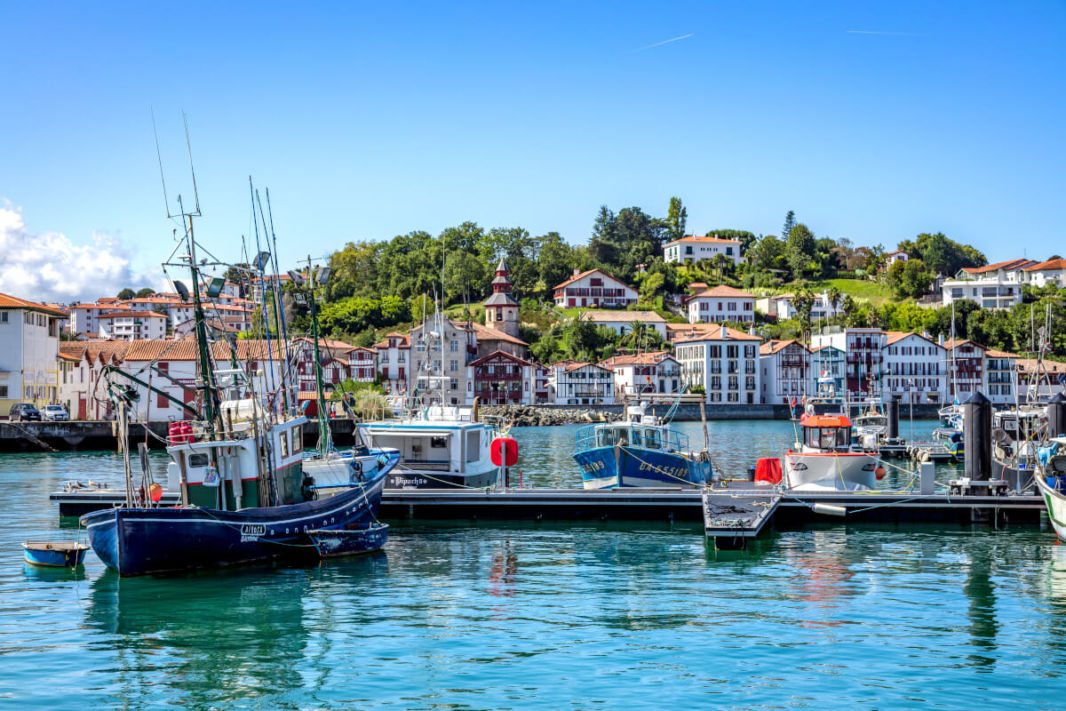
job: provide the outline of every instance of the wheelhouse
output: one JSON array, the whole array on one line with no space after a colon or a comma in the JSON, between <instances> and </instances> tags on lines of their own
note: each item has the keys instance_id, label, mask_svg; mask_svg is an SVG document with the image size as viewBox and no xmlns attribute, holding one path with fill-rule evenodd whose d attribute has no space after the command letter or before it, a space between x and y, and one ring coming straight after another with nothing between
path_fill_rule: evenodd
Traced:
<instances>
[{"instance_id":1,"label":"wheelhouse","mask_svg":"<svg viewBox=\"0 0 1066 711\"><path fill-rule=\"evenodd\" d=\"M805 415L800 419L800 424L803 430L803 442L805 446L814 449L826 451L840 451L847 450L851 444L851 421L844 415Z\"/></svg>"},{"instance_id":2,"label":"wheelhouse","mask_svg":"<svg viewBox=\"0 0 1066 711\"><path fill-rule=\"evenodd\" d=\"M680 453L689 450L689 439L687 435L662 426L652 426L627 422L593 425L581 428L577 433L575 450L579 452L597 448L619 446L665 451L669 453Z\"/></svg>"}]
</instances>

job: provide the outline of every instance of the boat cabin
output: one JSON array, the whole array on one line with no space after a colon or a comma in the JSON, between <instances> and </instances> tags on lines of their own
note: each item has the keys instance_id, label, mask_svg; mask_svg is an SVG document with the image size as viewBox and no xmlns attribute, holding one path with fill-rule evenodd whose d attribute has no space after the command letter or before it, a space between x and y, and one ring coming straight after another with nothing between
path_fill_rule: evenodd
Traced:
<instances>
[{"instance_id":1,"label":"boat cabin","mask_svg":"<svg viewBox=\"0 0 1066 711\"><path fill-rule=\"evenodd\" d=\"M803 444L806 448L823 451L843 451L849 449L851 442L851 422L845 415L824 415L804 414L799 421L803 431Z\"/></svg>"},{"instance_id":2,"label":"boat cabin","mask_svg":"<svg viewBox=\"0 0 1066 711\"><path fill-rule=\"evenodd\" d=\"M491 457L492 427L485 423L470 421L452 421L448 423L435 423L431 420L420 420L411 422L401 421L371 423L364 426L363 433L369 447L376 449L394 449L400 452L399 467L425 471L436 471L460 474L482 470Z\"/></svg>"},{"instance_id":3,"label":"boat cabin","mask_svg":"<svg viewBox=\"0 0 1066 711\"><path fill-rule=\"evenodd\" d=\"M657 450L680 453L688 450L689 446L688 436L662 425L647 425L637 422L618 422L588 426L578 430L576 452L603 447L612 447L616 445L641 449Z\"/></svg>"}]
</instances>

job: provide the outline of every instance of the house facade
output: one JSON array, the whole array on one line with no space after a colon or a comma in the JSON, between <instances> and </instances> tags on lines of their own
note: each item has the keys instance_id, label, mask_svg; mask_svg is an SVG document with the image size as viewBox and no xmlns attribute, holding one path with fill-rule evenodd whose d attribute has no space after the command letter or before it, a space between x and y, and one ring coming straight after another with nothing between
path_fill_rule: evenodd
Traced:
<instances>
[{"instance_id":1,"label":"house facade","mask_svg":"<svg viewBox=\"0 0 1066 711\"><path fill-rule=\"evenodd\" d=\"M683 238L666 243L663 247L664 261L668 263L686 263L712 260L721 255L728 259L734 265L740 262L741 256L740 252L741 242L737 240L721 239L714 236L688 236Z\"/></svg>"},{"instance_id":2,"label":"house facade","mask_svg":"<svg viewBox=\"0 0 1066 711\"><path fill-rule=\"evenodd\" d=\"M1025 281L1037 287L1043 287L1049 285L1054 285L1060 287L1066 286L1066 259L1057 258L1029 266L1023 269L1023 277Z\"/></svg>"},{"instance_id":3,"label":"house facade","mask_svg":"<svg viewBox=\"0 0 1066 711\"><path fill-rule=\"evenodd\" d=\"M812 393L810 386L810 376L812 365L811 353L797 340L772 340L761 344L759 354L760 386L760 395L759 402L765 404L788 404L794 401L800 401L804 396Z\"/></svg>"},{"instance_id":4,"label":"house facade","mask_svg":"<svg viewBox=\"0 0 1066 711\"><path fill-rule=\"evenodd\" d=\"M554 303L561 308L587 307L623 308L638 302L638 294L636 290L602 270L596 269L580 272L575 269L572 277L554 287Z\"/></svg>"},{"instance_id":5,"label":"house facade","mask_svg":"<svg viewBox=\"0 0 1066 711\"><path fill-rule=\"evenodd\" d=\"M942 302L945 307L958 300L971 300L983 308L994 309L1009 308L1022 302L1022 286L1027 281L1025 269L1036 266L1037 262L1026 259L1016 259L981 267L961 269L954 278L945 280L942 287Z\"/></svg>"},{"instance_id":6,"label":"house facade","mask_svg":"<svg viewBox=\"0 0 1066 711\"><path fill-rule=\"evenodd\" d=\"M946 373L944 365L946 351L942 346L918 333L886 332L881 386L881 394L884 402L896 397L904 404L938 404L943 402L945 395Z\"/></svg>"},{"instance_id":7,"label":"house facade","mask_svg":"<svg viewBox=\"0 0 1066 711\"><path fill-rule=\"evenodd\" d=\"M7 415L12 405L22 402L28 402L41 406L57 401L58 389L58 357L60 322L67 317L64 312L40 304L0 293L0 415Z\"/></svg>"},{"instance_id":8,"label":"house facade","mask_svg":"<svg viewBox=\"0 0 1066 711\"><path fill-rule=\"evenodd\" d=\"M993 404L1008 404L1015 403L1018 392L1017 362L1018 358L1013 354L988 348L985 352L984 369L984 393Z\"/></svg>"},{"instance_id":9,"label":"house facade","mask_svg":"<svg viewBox=\"0 0 1066 711\"><path fill-rule=\"evenodd\" d=\"M616 355L602 362L599 365L613 372L615 399L620 401L626 397L636 397L644 395L674 395L680 393L682 388L680 364L668 351L659 351L650 353Z\"/></svg>"},{"instance_id":10,"label":"house facade","mask_svg":"<svg viewBox=\"0 0 1066 711\"><path fill-rule=\"evenodd\" d=\"M611 330L620 335L624 335L632 331L635 324L640 324L649 329L655 330L662 338L666 339L666 322L664 318L654 311L646 311L591 310L581 312L580 317L581 321L587 321L598 327L602 326Z\"/></svg>"},{"instance_id":11,"label":"house facade","mask_svg":"<svg viewBox=\"0 0 1066 711\"><path fill-rule=\"evenodd\" d=\"M715 404L757 404L760 396L759 352L761 338L722 325L714 327L708 331L700 331L675 339L675 355L681 365L682 381L691 388L704 388L705 402Z\"/></svg>"},{"instance_id":12,"label":"house facade","mask_svg":"<svg viewBox=\"0 0 1066 711\"><path fill-rule=\"evenodd\" d=\"M410 370L410 340L408 335L395 332L387 333L386 339L372 346L376 353L377 370L381 384L389 395L401 395L407 393L407 376Z\"/></svg>"},{"instance_id":13,"label":"house facade","mask_svg":"<svg viewBox=\"0 0 1066 711\"><path fill-rule=\"evenodd\" d=\"M99 337L106 339L133 340L153 340L164 339L167 334L168 319L165 315L150 311L131 310L114 311L100 314L96 320Z\"/></svg>"},{"instance_id":14,"label":"house facade","mask_svg":"<svg viewBox=\"0 0 1066 711\"><path fill-rule=\"evenodd\" d=\"M549 366L549 391L555 404L560 405L609 405L615 402L614 375L612 371L599 365L585 362L565 361Z\"/></svg>"},{"instance_id":15,"label":"house facade","mask_svg":"<svg viewBox=\"0 0 1066 711\"><path fill-rule=\"evenodd\" d=\"M755 295L724 285L720 285L686 298L685 306L689 323L714 323L731 322L750 323L754 322L754 311Z\"/></svg>"},{"instance_id":16,"label":"house facade","mask_svg":"<svg viewBox=\"0 0 1066 711\"><path fill-rule=\"evenodd\" d=\"M473 369L474 387L474 395L482 405L534 405L537 401L537 365L504 351L497 351L489 355L472 361L469 366Z\"/></svg>"},{"instance_id":17,"label":"house facade","mask_svg":"<svg viewBox=\"0 0 1066 711\"><path fill-rule=\"evenodd\" d=\"M880 328L851 328L829 327L812 334L812 347L833 346L844 353L844 390L837 395L846 395L850 401L861 401L876 393L882 369L885 334Z\"/></svg>"},{"instance_id":18,"label":"house facade","mask_svg":"<svg viewBox=\"0 0 1066 711\"><path fill-rule=\"evenodd\" d=\"M944 343L946 382L946 400L962 402L975 392L983 391L985 383L984 367L986 347L969 340L949 340Z\"/></svg>"}]
</instances>

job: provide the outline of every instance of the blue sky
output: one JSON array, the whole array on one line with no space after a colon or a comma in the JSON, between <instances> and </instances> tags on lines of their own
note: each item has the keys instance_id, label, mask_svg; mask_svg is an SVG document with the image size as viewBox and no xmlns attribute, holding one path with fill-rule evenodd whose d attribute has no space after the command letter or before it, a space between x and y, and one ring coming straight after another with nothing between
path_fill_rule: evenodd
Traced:
<instances>
[{"instance_id":1,"label":"blue sky","mask_svg":"<svg viewBox=\"0 0 1066 711\"><path fill-rule=\"evenodd\" d=\"M68 268L110 252L131 264L97 271L55 268L77 282L76 290L109 289L108 280L141 278L164 258L170 247L149 110L155 109L170 192L189 192L180 111L188 113L202 206L200 237L219 254L237 258L240 235L250 231L247 177L270 188L283 263L306 254L323 255L354 239L383 239L420 228L433 232L468 219L489 227L522 225L536 235L554 229L576 244L586 240L598 206L637 206L662 215L672 194L685 200L692 231L729 227L777 233L789 208L819 235L889 246L923 231L939 231L983 249L991 260L1066 252L1061 215L1066 189L1066 4L1048 2L998 3L345 3L307 8L266 2L226 7L204 4L57 5L0 1L5 23L0 51L6 107L0 114L0 199L8 201L7 238L0 246L0 290L47 288L47 280L12 278L12 264L40 272L56 252L16 259L43 233L60 233L71 243Z\"/></svg>"}]
</instances>

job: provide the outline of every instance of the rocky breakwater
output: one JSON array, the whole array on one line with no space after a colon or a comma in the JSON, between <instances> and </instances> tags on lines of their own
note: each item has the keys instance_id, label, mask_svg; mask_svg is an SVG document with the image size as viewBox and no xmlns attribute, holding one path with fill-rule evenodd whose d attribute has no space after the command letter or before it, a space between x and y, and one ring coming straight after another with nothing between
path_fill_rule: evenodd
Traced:
<instances>
[{"instance_id":1,"label":"rocky breakwater","mask_svg":"<svg viewBox=\"0 0 1066 711\"><path fill-rule=\"evenodd\" d=\"M514 406L496 406L480 407L481 416L497 418L514 426L545 426L594 423L621 420L621 412L601 408L541 407L518 405Z\"/></svg>"}]
</instances>

